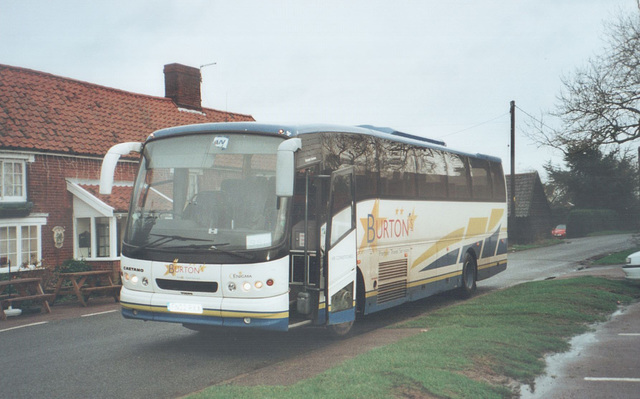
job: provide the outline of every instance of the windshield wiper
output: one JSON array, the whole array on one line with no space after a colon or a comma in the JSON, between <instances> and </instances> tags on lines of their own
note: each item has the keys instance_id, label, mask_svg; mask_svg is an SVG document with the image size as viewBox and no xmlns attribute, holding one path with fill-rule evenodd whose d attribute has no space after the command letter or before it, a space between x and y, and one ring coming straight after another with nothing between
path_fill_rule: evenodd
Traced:
<instances>
[{"instance_id":1,"label":"windshield wiper","mask_svg":"<svg viewBox=\"0 0 640 399\"><path fill-rule=\"evenodd\" d=\"M163 245L175 240L184 241L194 241L211 242L211 244L206 245L210 245L214 244L208 239L204 239L187 237L176 235L166 235L162 234L150 233L149 236L155 236L160 238L139 246L135 247L135 245L124 243L127 245L134 247L136 251L140 251L144 249L151 248L157 248L161 245Z\"/></svg>"},{"instance_id":2,"label":"windshield wiper","mask_svg":"<svg viewBox=\"0 0 640 399\"><path fill-rule=\"evenodd\" d=\"M212 251L248 260L253 259L252 255L226 250L219 247L229 245L229 243L215 243L214 240L208 239L194 238L177 235L169 235L150 233L149 236L155 236L160 238L153 241L137 247L134 251L138 252L144 249L152 248L161 252L170 252L178 250L179 252L184 253L184 250L201 250ZM176 245L178 246L165 247L164 245L174 241L193 241L206 242L202 244Z\"/></svg>"},{"instance_id":3,"label":"windshield wiper","mask_svg":"<svg viewBox=\"0 0 640 399\"><path fill-rule=\"evenodd\" d=\"M162 239L168 239L167 243L168 242L175 240L186 241L190 241L188 240L195 241L208 242L212 242L212 240L208 239L197 238L181 236L179 235L168 235L153 233L149 233L149 236L152 236L161 237L158 241ZM224 245L226 244L222 244L220 245Z\"/></svg>"},{"instance_id":4,"label":"windshield wiper","mask_svg":"<svg viewBox=\"0 0 640 399\"><path fill-rule=\"evenodd\" d=\"M196 250L201 250L212 251L249 260L254 258L252 256L244 253L231 251L220 248L220 246L224 246L230 243L220 243L216 244L212 242L207 244L196 244L184 245L162 248L159 250L166 251L191 249Z\"/></svg>"}]
</instances>

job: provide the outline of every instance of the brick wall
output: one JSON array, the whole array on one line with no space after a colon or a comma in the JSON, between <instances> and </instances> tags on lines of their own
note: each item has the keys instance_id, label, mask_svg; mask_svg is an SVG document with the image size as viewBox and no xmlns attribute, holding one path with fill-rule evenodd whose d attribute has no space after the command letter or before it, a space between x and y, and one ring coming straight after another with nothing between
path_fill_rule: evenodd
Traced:
<instances>
[{"instance_id":1,"label":"brick wall","mask_svg":"<svg viewBox=\"0 0 640 399\"><path fill-rule=\"evenodd\" d=\"M51 155L36 155L34 162L29 164L27 168L28 190L28 200L34 203L32 213L44 213L48 214L46 225L42 227L42 256L45 266L53 268L73 257L73 196L67 189L66 178L98 180L100 174L101 160L97 159L76 158ZM120 162L116 168L115 181L133 181L138 167L137 163L127 162ZM56 226L63 226L65 238L62 248L55 248L52 229ZM107 261L89 262L97 269L119 269L119 262Z\"/></svg>"}]
</instances>

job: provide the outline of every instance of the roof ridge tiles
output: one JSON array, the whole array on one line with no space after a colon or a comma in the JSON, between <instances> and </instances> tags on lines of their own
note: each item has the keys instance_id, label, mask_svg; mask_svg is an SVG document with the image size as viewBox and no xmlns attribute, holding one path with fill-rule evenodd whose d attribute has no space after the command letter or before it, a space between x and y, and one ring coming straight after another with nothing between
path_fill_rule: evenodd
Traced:
<instances>
[{"instance_id":1,"label":"roof ridge tiles","mask_svg":"<svg viewBox=\"0 0 640 399\"><path fill-rule=\"evenodd\" d=\"M184 112L169 98L136 93L31 69L0 64L0 82L3 86L3 94L0 98L0 132L0 149L13 149L81 155L102 155L113 145L123 141L143 141L152 131L171 126L208 122L237 121L254 121L250 115L222 111L210 108L203 108L201 113Z\"/></svg>"},{"instance_id":2,"label":"roof ridge tiles","mask_svg":"<svg viewBox=\"0 0 640 399\"><path fill-rule=\"evenodd\" d=\"M75 83L105 90L109 90L128 95L148 99L155 99L164 102L173 102L170 98L155 95L139 93L116 88L87 81L55 74L53 73L41 71L23 67L19 67L0 63L0 69L4 68L13 69L20 72L24 72L64 81L66 82ZM225 114L249 117L252 117L248 114L218 110L214 108L202 107L203 112L205 110Z\"/></svg>"}]
</instances>

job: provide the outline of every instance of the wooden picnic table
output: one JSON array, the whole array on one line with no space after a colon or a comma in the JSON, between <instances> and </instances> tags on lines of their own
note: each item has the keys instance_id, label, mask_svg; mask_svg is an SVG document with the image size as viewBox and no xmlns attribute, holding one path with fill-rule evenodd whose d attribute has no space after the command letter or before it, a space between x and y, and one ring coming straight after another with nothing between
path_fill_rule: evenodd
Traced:
<instances>
[{"instance_id":1,"label":"wooden picnic table","mask_svg":"<svg viewBox=\"0 0 640 399\"><path fill-rule=\"evenodd\" d=\"M119 284L114 284L112 277L112 272L107 270L100 270L98 271L89 271L69 273L59 273L57 282L54 291L54 300L61 295L75 294L79 302L85 307L87 306L87 301L93 293L103 292L112 295L118 303L120 290L122 286ZM71 286L63 287L64 281L69 281Z\"/></svg>"},{"instance_id":2,"label":"wooden picnic table","mask_svg":"<svg viewBox=\"0 0 640 399\"><path fill-rule=\"evenodd\" d=\"M30 301L39 302L48 314L51 312L50 306L48 301L54 299L54 294L45 294L42 288L42 278L18 278L0 282L0 319L5 320L7 316L4 311L5 305L10 306L15 302ZM18 292L16 293L10 293L6 290L11 286Z\"/></svg>"}]
</instances>

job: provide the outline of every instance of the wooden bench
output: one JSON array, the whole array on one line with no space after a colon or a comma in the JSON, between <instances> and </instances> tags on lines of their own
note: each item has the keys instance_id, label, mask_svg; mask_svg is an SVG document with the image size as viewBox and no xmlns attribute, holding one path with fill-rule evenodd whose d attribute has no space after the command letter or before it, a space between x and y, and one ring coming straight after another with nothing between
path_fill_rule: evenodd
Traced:
<instances>
[{"instance_id":1,"label":"wooden bench","mask_svg":"<svg viewBox=\"0 0 640 399\"><path fill-rule=\"evenodd\" d=\"M58 280L54 290L54 299L62 295L74 294L82 305L86 307L89 297L95 293L104 292L114 297L115 301L118 302L121 285L113 283L111 271L84 271L86 272L63 273L58 274ZM71 283L71 287L62 287L65 280Z\"/></svg>"},{"instance_id":2,"label":"wooden bench","mask_svg":"<svg viewBox=\"0 0 640 399\"><path fill-rule=\"evenodd\" d=\"M81 288L81 292L84 293L90 293L103 291L108 292L119 292L122 286L114 284L115 285L109 286L101 286L93 287Z\"/></svg>"},{"instance_id":3,"label":"wooden bench","mask_svg":"<svg viewBox=\"0 0 640 399\"><path fill-rule=\"evenodd\" d=\"M47 313L51 312L50 306L48 301L53 300L54 296L53 294L45 294L42 287L40 278L25 278L23 279L15 279L4 281L0 281L0 319L5 320L7 317L4 311L4 306L12 306L13 302L33 301L41 304L41 308L44 308ZM9 287L13 287L17 292L16 294L9 293L5 293Z\"/></svg>"},{"instance_id":4,"label":"wooden bench","mask_svg":"<svg viewBox=\"0 0 640 399\"><path fill-rule=\"evenodd\" d=\"M119 300L119 296L122 285L114 284L111 286L104 286L90 287L80 288L83 295L84 300L87 301L92 293L97 293L104 292L105 294L113 296L115 301L118 302Z\"/></svg>"}]
</instances>

